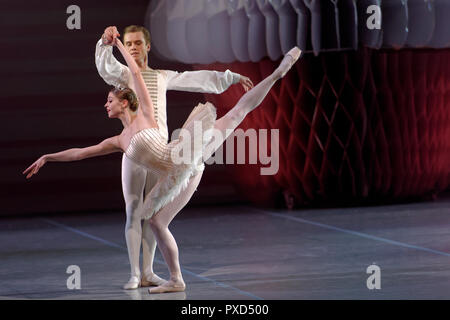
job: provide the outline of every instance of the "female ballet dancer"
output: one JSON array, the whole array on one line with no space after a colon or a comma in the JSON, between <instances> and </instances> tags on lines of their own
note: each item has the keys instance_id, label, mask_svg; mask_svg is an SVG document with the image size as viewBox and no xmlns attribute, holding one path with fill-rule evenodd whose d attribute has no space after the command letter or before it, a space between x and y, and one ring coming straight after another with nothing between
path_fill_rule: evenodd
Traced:
<instances>
[{"instance_id":1,"label":"female ballet dancer","mask_svg":"<svg viewBox=\"0 0 450 320\"><path fill-rule=\"evenodd\" d=\"M175 240L168 227L173 218L186 205L193 194L198 181L193 178L200 171L204 169L204 151L208 144L209 155L218 149L232 131L242 122L246 115L259 106L275 82L283 77L300 57L301 51L296 46L286 54L279 66L274 72L242 96L236 105L223 117L216 120L216 109L211 103L199 104L194 108L182 128L179 138L167 143L160 136L157 123L153 116L153 105L138 67L131 55L126 50L119 38L115 38L114 44L121 52L130 70L134 83L139 104L136 114L129 108L136 108L135 96L130 89L119 89L121 99L119 99L117 89L110 91L105 105L109 118L120 118L124 128L121 134L108 138L96 145L84 148L74 148L56 153L43 155L24 171L28 179L39 171L47 161L74 161L117 152L124 152L130 159L159 175L158 182L145 199L144 205L145 219L149 219L150 225L155 235L158 245L170 272L170 279L160 286L148 289L150 293L176 292L185 290L185 284L182 277L179 261L178 248ZM189 161L179 161L179 150L190 151ZM212 130L219 130L222 134L216 135L210 146Z\"/></svg>"}]
</instances>

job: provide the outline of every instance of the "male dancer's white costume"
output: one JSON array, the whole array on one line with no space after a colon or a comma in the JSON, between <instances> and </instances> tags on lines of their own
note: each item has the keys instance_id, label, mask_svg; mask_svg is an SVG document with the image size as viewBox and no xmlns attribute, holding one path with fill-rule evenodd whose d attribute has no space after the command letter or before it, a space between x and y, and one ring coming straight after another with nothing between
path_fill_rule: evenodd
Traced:
<instances>
[{"instance_id":1,"label":"male dancer's white costume","mask_svg":"<svg viewBox=\"0 0 450 320\"><path fill-rule=\"evenodd\" d=\"M141 285L145 286L151 284L159 285L164 281L153 273L153 262L156 246L156 240L148 224L149 220L143 220L145 225L141 226L143 214L141 211L144 198L149 193L156 183L156 176L127 158L124 153L122 160L122 185L126 208L126 219L125 234L131 268L131 279L123 288L128 289L134 289L138 287L141 276L139 264L139 258L141 242L143 247L143 274ZM155 70L149 68L141 72L154 105L155 113L155 118L158 124L160 133L164 139L168 140L168 133L166 113L166 90L174 90L194 92L213 93L219 94L225 91L233 84L239 83L241 76L228 70L224 72L210 71L190 71L181 73L168 70ZM96 46L95 60L98 72L105 82L113 86L134 88L128 67L116 60L112 53L113 49L111 45L105 45L100 38ZM201 181L199 176L196 181Z\"/></svg>"}]
</instances>

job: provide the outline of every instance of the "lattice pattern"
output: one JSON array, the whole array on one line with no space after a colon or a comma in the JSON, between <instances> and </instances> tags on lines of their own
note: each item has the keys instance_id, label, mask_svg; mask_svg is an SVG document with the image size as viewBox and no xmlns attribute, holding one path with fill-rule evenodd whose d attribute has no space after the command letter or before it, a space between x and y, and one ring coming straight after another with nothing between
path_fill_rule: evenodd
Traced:
<instances>
[{"instance_id":1,"label":"lattice pattern","mask_svg":"<svg viewBox=\"0 0 450 320\"><path fill-rule=\"evenodd\" d=\"M287 200L287 205L344 201L354 202L361 200L389 200L435 193L448 188L450 179L450 50L421 50L381 51L362 49L358 51L322 54L317 57L306 55L296 65L271 91L261 107L248 116L240 127L244 130L248 128L280 128L280 168L275 176L260 176L259 165L229 165L229 170L235 175L235 182L240 194L258 204L275 205L282 199ZM254 64L208 65L209 69L222 70L229 69L248 76L256 83L273 71L277 63L264 60ZM219 117L235 104L244 91L237 85L220 96L206 94L206 99L217 105Z\"/></svg>"}]
</instances>

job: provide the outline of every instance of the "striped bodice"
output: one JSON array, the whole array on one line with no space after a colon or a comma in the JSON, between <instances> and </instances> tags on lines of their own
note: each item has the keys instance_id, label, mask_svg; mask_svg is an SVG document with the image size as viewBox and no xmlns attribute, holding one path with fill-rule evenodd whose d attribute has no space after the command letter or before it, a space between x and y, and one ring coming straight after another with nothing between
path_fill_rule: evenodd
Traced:
<instances>
[{"instance_id":1,"label":"striped bodice","mask_svg":"<svg viewBox=\"0 0 450 320\"><path fill-rule=\"evenodd\" d=\"M130 143L125 153L129 158L160 176L165 174L171 170L174 166L174 165L171 159L171 149L159 132L157 128L148 128L140 131L133 135L130 141Z\"/></svg>"}]
</instances>

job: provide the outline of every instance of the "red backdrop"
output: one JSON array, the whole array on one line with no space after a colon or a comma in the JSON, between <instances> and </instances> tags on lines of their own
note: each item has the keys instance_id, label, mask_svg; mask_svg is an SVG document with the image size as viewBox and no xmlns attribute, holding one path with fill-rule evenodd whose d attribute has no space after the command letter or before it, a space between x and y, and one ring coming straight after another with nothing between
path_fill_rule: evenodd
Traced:
<instances>
[{"instance_id":1,"label":"red backdrop","mask_svg":"<svg viewBox=\"0 0 450 320\"><path fill-rule=\"evenodd\" d=\"M242 196L256 204L273 206L281 204L290 207L297 205L343 202L356 203L362 201L386 201L435 194L447 188L450 184L450 50L394 50L382 51L362 49L355 52L342 52L303 56L291 71L273 88L260 107L249 115L241 125L242 129L278 128L280 136L280 167L278 173L269 177L260 175L260 164L228 165L227 169L234 177L233 181ZM255 84L272 72L279 63L268 60L263 60L258 63L244 63L200 65L196 69L231 70L250 77ZM221 95L206 95L206 99L217 105L219 118L235 104L243 93L242 87L236 86Z\"/></svg>"}]
</instances>

